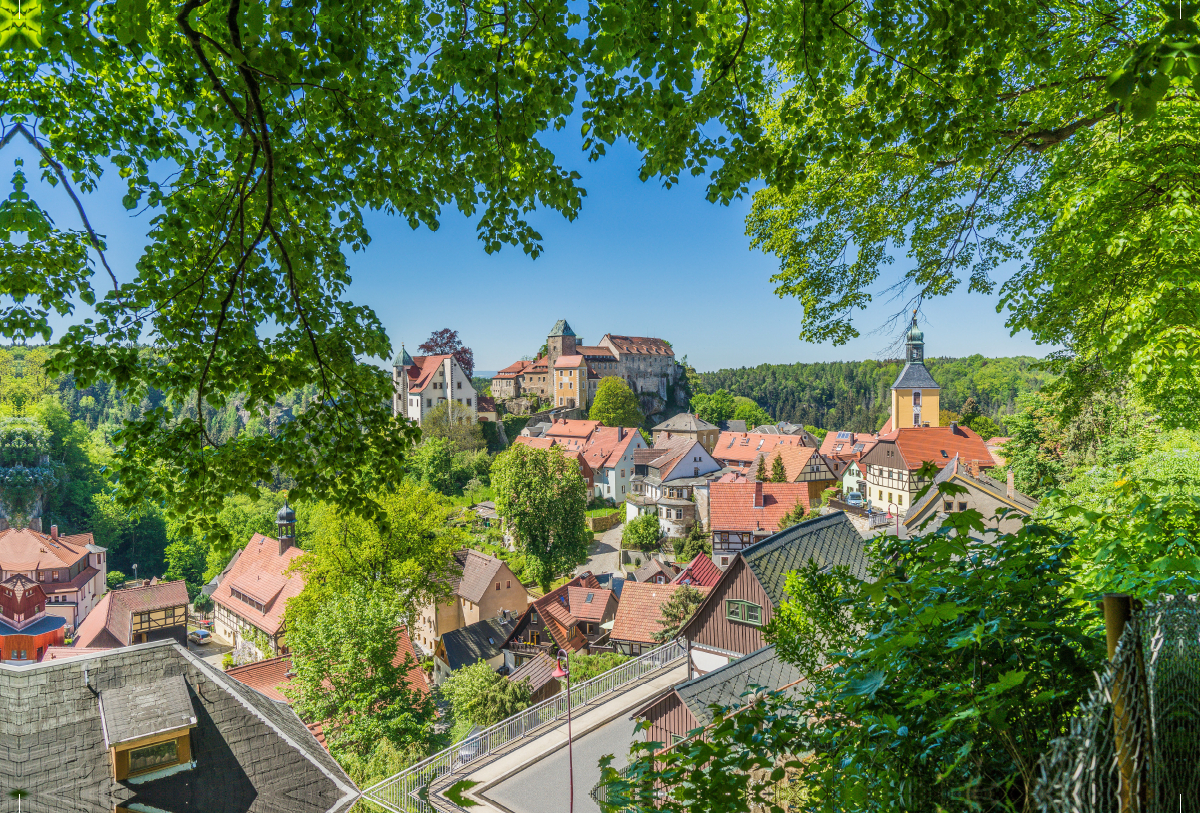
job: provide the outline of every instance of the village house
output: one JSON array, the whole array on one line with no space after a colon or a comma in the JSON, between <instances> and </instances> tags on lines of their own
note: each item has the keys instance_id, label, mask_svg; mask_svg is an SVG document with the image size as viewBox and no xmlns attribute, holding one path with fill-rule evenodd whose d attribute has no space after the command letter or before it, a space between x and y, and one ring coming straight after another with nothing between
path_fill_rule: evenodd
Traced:
<instances>
[{"instance_id":1,"label":"village house","mask_svg":"<svg viewBox=\"0 0 1200 813\"><path fill-rule=\"evenodd\" d=\"M708 593L702 605L680 631L680 636L687 641L690 676L714 671L732 660L758 651L767 644L761 632L787 598L785 587L788 575L814 562L819 567L846 567L854 577L861 579L868 577L868 557L863 539L844 513L836 512L795 525L735 554L718 582Z\"/></svg>"},{"instance_id":2,"label":"village house","mask_svg":"<svg viewBox=\"0 0 1200 813\"><path fill-rule=\"evenodd\" d=\"M718 437L717 445L712 453L713 458L723 467L754 476L757 468L757 462L760 457L770 457L775 451L785 448L809 449L809 455L817 449L806 444L804 436L722 431Z\"/></svg>"},{"instance_id":3,"label":"village house","mask_svg":"<svg viewBox=\"0 0 1200 813\"><path fill-rule=\"evenodd\" d=\"M76 631L73 644L74 649L89 650L113 648L165 639L170 639L186 647L189 596L183 579L111 591L105 595Z\"/></svg>"},{"instance_id":4,"label":"village house","mask_svg":"<svg viewBox=\"0 0 1200 813\"><path fill-rule=\"evenodd\" d=\"M519 666L508 678L513 683L527 683L530 689L530 705L535 705L553 697L561 691L561 682L554 674L558 665L556 661L544 652L539 652Z\"/></svg>"},{"instance_id":5,"label":"village house","mask_svg":"<svg viewBox=\"0 0 1200 813\"><path fill-rule=\"evenodd\" d=\"M172 640L85 654L65 661L48 660L22 667L0 666L0 726L23 733L6 735L3 748L6 777L24 777L26 811L202 811L206 813L247 813L251 811L286 811L290 813L332 813L349 809L361 794L336 761L322 748L291 709L252 690Z\"/></svg>"},{"instance_id":6,"label":"village house","mask_svg":"<svg viewBox=\"0 0 1200 813\"><path fill-rule=\"evenodd\" d=\"M678 590L686 585L676 583L630 582L625 584L612 628L610 640L616 651L623 654L636 656L663 645L653 639L663 628L662 606ZM710 588L700 585L688 585L706 595Z\"/></svg>"},{"instance_id":7,"label":"village house","mask_svg":"<svg viewBox=\"0 0 1200 813\"><path fill-rule=\"evenodd\" d=\"M692 413L685 412L674 416L653 427L653 442L657 445L662 436L676 437L681 436L690 437L698 442L711 454L717 443L720 431L716 425L707 422Z\"/></svg>"},{"instance_id":8,"label":"village house","mask_svg":"<svg viewBox=\"0 0 1200 813\"><path fill-rule=\"evenodd\" d=\"M630 493L626 499L626 520L631 520L640 514L653 513L658 514L660 527L666 537L684 537L698 520L703 522L703 517L698 515L693 493L694 486L707 482L706 476L721 469L701 443L689 435L675 436L668 432L660 432L653 448L636 450L633 454L634 474L630 481Z\"/></svg>"},{"instance_id":9,"label":"village house","mask_svg":"<svg viewBox=\"0 0 1200 813\"><path fill-rule=\"evenodd\" d=\"M402 346L393 361L393 415L404 417L419 424L428 413L443 403L449 403L453 419L474 423L478 420L478 396L473 387L471 379L452 354L411 357Z\"/></svg>"},{"instance_id":10,"label":"village house","mask_svg":"<svg viewBox=\"0 0 1200 813\"><path fill-rule=\"evenodd\" d=\"M632 574L631 582L644 583L667 584L673 582L678 573L678 569L674 564L666 562L654 555L650 555L646 563L638 567Z\"/></svg>"},{"instance_id":11,"label":"village house","mask_svg":"<svg viewBox=\"0 0 1200 813\"><path fill-rule=\"evenodd\" d=\"M63 645L66 621L63 617L48 615L46 611L46 595L39 585L23 574L17 573L10 576L0 583L0 661L13 665L21 665L41 661L48 648Z\"/></svg>"},{"instance_id":12,"label":"village house","mask_svg":"<svg viewBox=\"0 0 1200 813\"><path fill-rule=\"evenodd\" d=\"M808 485L804 483L716 482L709 487L710 532L712 541L713 561L723 570L728 567L738 551L751 546L775 534L781 519L799 505L807 512L811 506Z\"/></svg>"},{"instance_id":13,"label":"village house","mask_svg":"<svg viewBox=\"0 0 1200 813\"><path fill-rule=\"evenodd\" d=\"M263 657L271 653L262 650L264 641L276 654L285 654L287 649L284 643L284 614L287 601L300 593L304 586L304 578L301 572L289 572L292 563L304 553L295 545L295 511L285 503L277 514L278 540L255 533L211 596L215 604L214 631L237 647L248 647Z\"/></svg>"},{"instance_id":14,"label":"village house","mask_svg":"<svg viewBox=\"0 0 1200 813\"><path fill-rule=\"evenodd\" d=\"M1022 527L1024 518L1030 516L1037 507L1039 501L1016 490L1012 471L1007 472L1007 483L1002 483L983 473L977 466L961 461L956 455L936 476L930 489L904 516L902 527L905 534L935 532L947 515L968 510L977 510L982 514L985 526L990 530L1001 533L1014 533ZM950 496L941 494L936 487L943 483L952 483L967 489L967 493ZM1002 519L996 517L1001 508L1007 511Z\"/></svg>"},{"instance_id":15,"label":"village house","mask_svg":"<svg viewBox=\"0 0 1200 813\"><path fill-rule=\"evenodd\" d=\"M776 458L781 460L785 478L784 482L793 483L802 483L807 486L810 502L817 502L825 489L839 484L837 470L831 462L823 457L817 448L805 446L778 446L763 456L768 479L774 476ZM750 474L757 476L758 465L756 460L750 467Z\"/></svg>"},{"instance_id":16,"label":"village house","mask_svg":"<svg viewBox=\"0 0 1200 813\"><path fill-rule=\"evenodd\" d=\"M564 455L578 464L582 476L587 486L587 492L590 496L595 490L595 475L585 458L582 451L570 450L560 446L555 438L527 436L522 435L514 439L513 443L529 447L542 449L559 448Z\"/></svg>"},{"instance_id":17,"label":"village house","mask_svg":"<svg viewBox=\"0 0 1200 813\"><path fill-rule=\"evenodd\" d=\"M981 469L992 468L995 462L982 439L971 429L953 422L947 427L902 428L882 436L860 462L867 488L866 498L875 508L893 510L902 514L911 506L916 494L927 483L916 474L925 462L933 462L940 470L956 457Z\"/></svg>"},{"instance_id":18,"label":"village house","mask_svg":"<svg viewBox=\"0 0 1200 813\"><path fill-rule=\"evenodd\" d=\"M797 436L802 438L804 445L814 448L819 448L821 444L817 437L802 425L782 421L774 424L767 424L756 427L749 431L758 434L771 434Z\"/></svg>"},{"instance_id":19,"label":"village house","mask_svg":"<svg viewBox=\"0 0 1200 813\"><path fill-rule=\"evenodd\" d=\"M515 615L524 611L529 601L528 592L502 559L471 549L462 549L453 553L449 578L450 596L436 603L430 603L421 609L413 625L414 642L428 652L433 653L440 637L447 633L476 623L484 619L497 618L503 610Z\"/></svg>"},{"instance_id":20,"label":"village house","mask_svg":"<svg viewBox=\"0 0 1200 813\"><path fill-rule=\"evenodd\" d=\"M484 619L460 628L443 633L435 645L433 656L433 682L439 686L454 671L472 665L481 660L495 671L506 665L506 654L503 647L514 626L515 617L503 610L497 617Z\"/></svg>"},{"instance_id":21,"label":"village house","mask_svg":"<svg viewBox=\"0 0 1200 813\"><path fill-rule=\"evenodd\" d=\"M606 427L600 426L593 431L583 450L584 458L594 473L594 497L610 499L620 504L629 492L630 482L634 475L634 455L638 450L648 448L639 430L622 427Z\"/></svg>"},{"instance_id":22,"label":"village house","mask_svg":"<svg viewBox=\"0 0 1200 813\"><path fill-rule=\"evenodd\" d=\"M0 579L20 573L39 585L46 597L46 614L64 618L68 632L77 627L96 605L107 589L106 549L95 545L92 533L61 536L56 525L52 525L48 535L28 528L0 530Z\"/></svg>"},{"instance_id":23,"label":"village house","mask_svg":"<svg viewBox=\"0 0 1200 813\"><path fill-rule=\"evenodd\" d=\"M602 626L614 618L619 603L613 591L601 588L595 577L589 573L574 578L530 604L517 620L503 647L511 653L517 668L540 652L554 656L559 648L571 652L585 650L607 638L609 631Z\"/></svg>"},{"instance_id":24,"label":"village house","mask_svg":"<svg viewBox=\"0 0 1200 813\"><path fill-rule=\"evenodd\" d=\"M736 659L716 669L669 688L646 703L630 716L650 721L650 728L645 731L645 742L659 742L665 747L673 746L686 738L691 731L710 725L715 720L711 705L740 708L748 701L743 695L751 686L761 686L797 697L807 685L796 667L779 658L773 646L765 646L760 650Z\"/></svg>"}]
</instances>

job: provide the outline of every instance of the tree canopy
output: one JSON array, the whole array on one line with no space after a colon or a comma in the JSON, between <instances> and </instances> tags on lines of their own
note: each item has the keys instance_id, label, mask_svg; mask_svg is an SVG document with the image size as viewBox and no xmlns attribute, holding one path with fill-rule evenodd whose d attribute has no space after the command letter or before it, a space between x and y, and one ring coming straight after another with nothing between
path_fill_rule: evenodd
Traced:
<instances>
[{"instance_id":1,"label":"tree canopy","mask_svg":"<svg viewBox=\"0 0 1200 813\"><path fill-rule=\"evenodd\" d=\"M599 420L607 427L640 427L645 419L640 407L637 396L622 378L614 376L606 376L600 381L588 415L590 420Z\"/></svg>"},{"instance_id":2,"label":"tree canopy","mask_svg":"<svg viewBox=\"0 0 1200 813\"><path fill-rule=\"evenodd\" d=\"M474 357L472 349L464 345L459 336L458 330L445 329L435 330L425 342L418 346L419 352L428 355L435 355L446 354L453 355L468 377L472 377L474 372Z\"/></svg>"},{"instance_id":3,"label":"tree canopy","mask_svg":"<svg viewBox=\"0 0 1200 813\"><path fill-rule=\"evenodd\" d=\"M521 444L516 444L496 457L491 474L497 512L506 522L526 560L527 572L544 588L559 574L568 572L586 560L588 539L586 523L587 487L577 462L567 457L557 448L537 449Z\"/></svg>"}]
</instances>

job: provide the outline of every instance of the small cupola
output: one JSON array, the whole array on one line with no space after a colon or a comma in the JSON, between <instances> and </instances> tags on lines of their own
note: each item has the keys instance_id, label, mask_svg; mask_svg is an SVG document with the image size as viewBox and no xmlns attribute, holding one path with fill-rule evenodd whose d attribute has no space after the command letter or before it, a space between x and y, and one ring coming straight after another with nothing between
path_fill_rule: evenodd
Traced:
<instances>
[{"instance_id":1,"label":"small cupola","mask_svg":"<svg viewBox=\"0 0 1200 813\"><path fill-rule=\"evenodd\" d=\"M916 311L914 311L910 328L907 334L906 346L907 352L907 356L906 361L911 362L923 363L923 333L917 325L917 318Z\"/></svg>"},{"instance_id":2,"label":"small cupola","mask_svg":"<svg viewBox=\"0 0 1200 813\"><path fill-rule=\"evenodd\" d=\"M393 360L393 368L398 369L404 368L406 369L414 364L412 357L408 354L402 342L400 350L395 356Z\"/></svg>"},{"instance_id":3,"label":"small cupola","mask_svg":"<svg viewBox=\"0 0 1200 813\"><path fill-rule=\"evenodd\" d=\"M276 519L279 536L279 551L281 555L290 547L295 546L295 528L296 518L295 511L286 501L278 512Z\"/></svg>"}]
</instances>

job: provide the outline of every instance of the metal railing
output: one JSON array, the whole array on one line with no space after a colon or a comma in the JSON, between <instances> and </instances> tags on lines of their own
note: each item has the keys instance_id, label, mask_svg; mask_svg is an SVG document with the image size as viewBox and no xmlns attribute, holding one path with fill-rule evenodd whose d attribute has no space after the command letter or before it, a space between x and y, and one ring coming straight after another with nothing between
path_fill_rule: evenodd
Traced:
<instances>
[{"instance_id":1,"label":"metal railing","mask_svg":"<svg viewBox=\"0 0 1200 813\"><path fill-rule=\"evenodd\" d=\"M472 769L480 767L500 751L515 742L541 733L541 729L565 717L567 710L566 695L561 693L453 745L362 791L363 798L395 813L433 813L436 809L426 791L432 783L469 765ZM600 698L641 680L648 675L673 666L687 656L686 646L680 640L674 640L583 683L571 687L571 712Z\"/></svg>"}]
</instances>

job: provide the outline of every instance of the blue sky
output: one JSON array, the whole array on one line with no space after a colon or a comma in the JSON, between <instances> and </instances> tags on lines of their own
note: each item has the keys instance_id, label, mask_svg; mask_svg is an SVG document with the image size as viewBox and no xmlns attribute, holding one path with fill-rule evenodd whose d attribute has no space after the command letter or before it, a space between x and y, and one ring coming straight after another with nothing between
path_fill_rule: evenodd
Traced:
<instances>
[{"instance_id":1,"label":"blue sky","mask_svg":"<svg viewBox=\"0 0 1200 813\"><path fill-rule=\"evenodd\" d=\"M545 252L535 261L511 246L489 256L477 241L473 224L454 210L443 212L439 232L413 231L401 219L373 213L367 220L374 240L366 251L350 256L351 300L373 306L397 348L403 341L411 351L435 329L452 326L474 350L477 370L493 371L537 350L556 319L565 318L590 344L607 332L665 338L700 371L761 364L889 357L897 335L873 333L902 305L883 296L854 318L863 336L843 346L805 343L797 339L802 310L795 300L777 298L770 278L777 268L776 259L751 249L743 227L750 199L726 207L705 202L703 183L692 179L666 191L657 180L639 182L636 151L616 144L600 162L588 164L581 154L565 154L563 163L581 173L588 194L581 214L573 223L552 212L533 213L533 222L544 237ZM964 284L958 293L924 305L926 352L930 355L1046 355L1027 335L1010 336L995 308L995 297L966 293ZM148 215L135 217L121 207L119 186L107 183L96 195L83 196L95 229L108 237L110 263L121 280L130 279L148 227ZM62 191L30 190L63 226L76 229L79 221ZM6 195L13 151L7 149L0 170ZM37 174L32 154L14 144L25 158L27 174ZM896 275L903 271L899 259L891 268Z\"/></svg>"}]
</instances>

